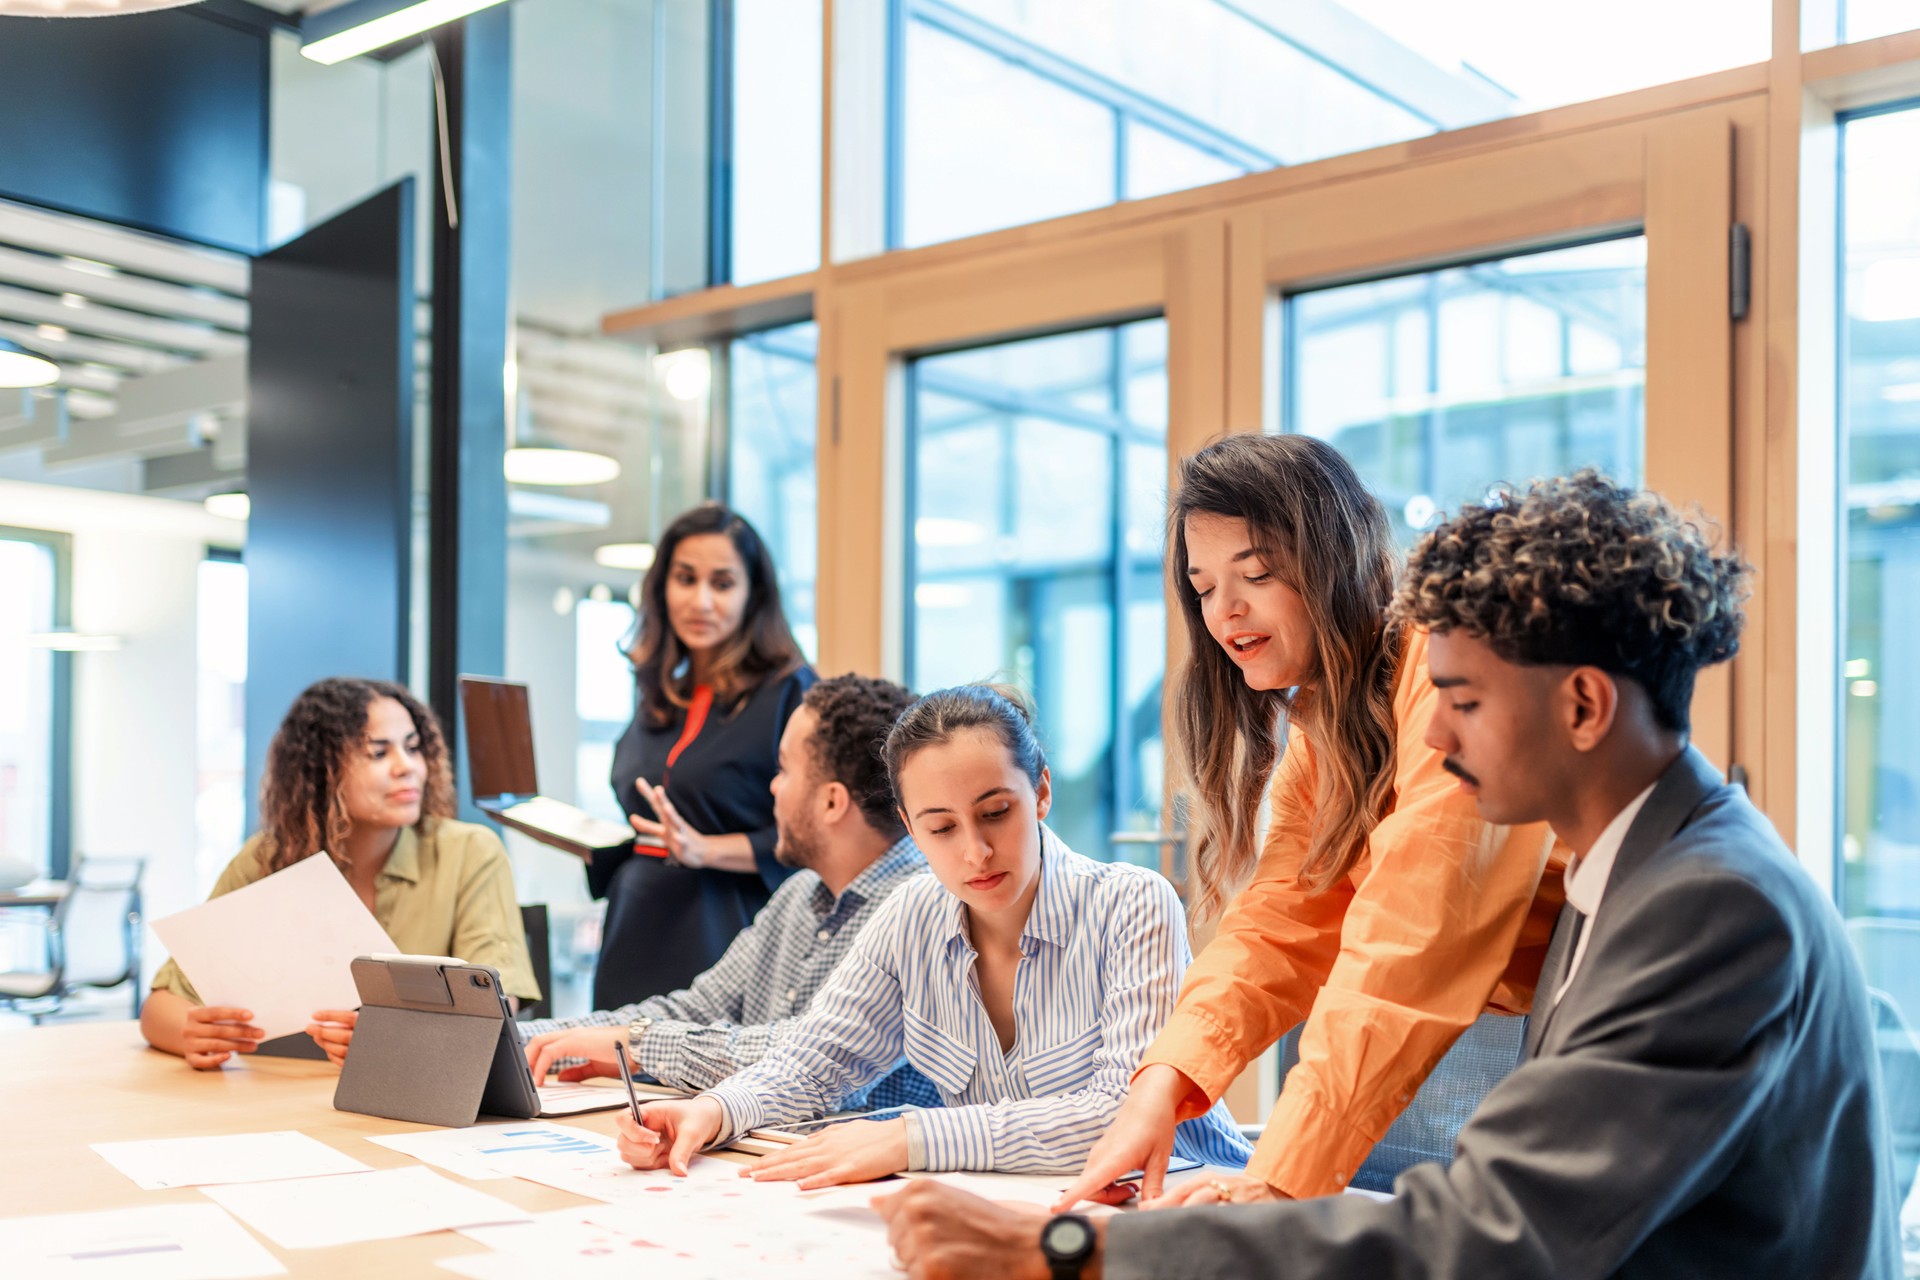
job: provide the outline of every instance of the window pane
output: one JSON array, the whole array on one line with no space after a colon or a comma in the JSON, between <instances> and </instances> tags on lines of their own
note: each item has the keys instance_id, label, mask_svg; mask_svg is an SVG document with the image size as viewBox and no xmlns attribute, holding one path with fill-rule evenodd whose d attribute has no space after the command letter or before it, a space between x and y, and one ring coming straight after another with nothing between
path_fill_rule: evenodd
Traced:
<instances>
[{"instance_id":1,"label":"window pane","mask_svg":"<svg viewBox=\"0 0 1920 1280\"><path fill-rule=\"evenodd\" d=\"M195 802L197 845L194 889L196 897L204 896L244 841L246 809L245 780L244 703L248 666L247 637L248 580L246 566L234 560L207 559L199 565L197 591L197 737L198 777Z\"/></svg>"},{"instance_id":2,"label":"window pane","mask_svg":"<svg viewBox=\"0 0 1920 1280\"><path fill-rule=\"evenodd\" d=\"M821 0L734 0L731 186L731 279L736 283L760 281L809 271L818 265L821 234L822 12Z\"/></svg>"},{"instance_id":3,"label":"window pane","mask_svg":"<svg viewBox=\"0 0 1920 1280\"><path fill-rule=\"evenodd\" d=\"M1109 832L1158 827L1161 789L1160 706L1166 627L1160 567L1166 481L1165 321L1153 320L923 358L911 366L912 543L910 681L921 690L989 679L1012 680L1034 697L1052 772L1055 806L1049 823L1070 845L1094 856L1107 856ZM1122 846L1118 851L1157 866L1154 846ZM1061 476L1072 477L1073 502L1061 501Z\"/></svg>"},{"instance_id":4,"label":"window pane","mask_svg":"<svg viewBox=\"0 0 1920 1280\"><path fill-rule=\"evenodd\" d=\"M804 651L812 659L818 652L815 599L817 522L817 490L815 452L817 410L816 327L810 322L748 336L732 343L729 355L728 443L729 503L755 525L775 559L787 616Z\"/></svg>"},{"instance_id":5,"label":"window pane","mask_svg":"<svg viewBox=\"0 0 1920 1280\"><path fill-rule=\"evenodd\" d=\"M1307 4L1231 4L1215 0L905 0L907 127L901 154L905 244L920 244L1129 198L1143 197L1765 60L1770 56L1770 0L1620 0L1596 23L1590 7L1567 0L1457 0L1328 0ZM1099 187L1114 151L1125 152L1125 174L1118 186Z\"/></svg>"},{"instance_id":6,"label":"window pane","mask_svg":"<svg viewBox=\"0 0 1920 1280\"><path fill-rule=\"evenodd\" d=\"M0 857L27 864L44 874L49 870L52 814L53 651L31 644L30 637L54 630L55 560L52 548L39 542L0 539L0 581L8 585L0 595Z\"/></svg>"},{"instance_id":7,"label":"window pane","mask_svg":"<svg viewBox=\"0 0 1920 1280\"><path fill-rule=\"evenodd\" d=\"M1637 237L1295 295L1287 304L1286 427L1335 443L1385 504L1403 544L1458 504L1482 497L1490 486L1596 466L1624 483L1639 484L1643 470L1645 331L1645 241Z\"/></svg>"},{"instance_id":8,"label":"window pane","mask_svg":"<svg viewBox=\"0 0 1920 1280\"><path fill-rule=\"evenodd\" d=\"M1920 168L1920 109L1850 121L1843 126L1843 253L1841 341L1841 495L1844 583L1841 659L1842 861L1838 889L1848 928L1874 991L1883 1064L1914 1052L1910 1029L1920 1024L1920 738L1912 728L1920 712L1920 672L1899 647L1920 628ZM1920 1203L1910 1196L1902 1215L1910 1273L1920 1261ZM1895 1131L1901 1186L1913 1182L1915 1134ZM1913 1088L1910 1076L1887 1071L1890 1089ZM1890 1116L1911 1113L1911 1099L1889 1099Z\"/></svg>"},{"instance_id":9,"label":"window pane","mask_svg":"<svg viewBox=\"0 0 1920 1280\"><path fill-rule=\"evenodd\" d=\"M905 147L908 171L902 206L902 244L922 245L1107 204L1114 200L1114 117L1111 111L990 52L920 22L910 24L906 40Z\"/></svg>"}]
</instances>

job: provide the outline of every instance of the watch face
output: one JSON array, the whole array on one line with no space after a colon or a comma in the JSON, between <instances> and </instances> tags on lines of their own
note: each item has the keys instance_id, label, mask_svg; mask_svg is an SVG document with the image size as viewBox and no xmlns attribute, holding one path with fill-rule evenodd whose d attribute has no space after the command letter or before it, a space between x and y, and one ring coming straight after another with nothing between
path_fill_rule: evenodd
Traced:
<instances>
[{"instance_id":1,"label":"watch face","mask_svg":"<svg viewBox=\"0 0 1920 1280\"><path fill-rule=\"evenodd\" d=\"M1048 1252L1058 1257L1071 1258L1080 1254L1090 1242L1091 1234L1083 1222L1069 1217L1050 1222L1045 1234L1044 1243Z\"/></svg>"}]
</instances>

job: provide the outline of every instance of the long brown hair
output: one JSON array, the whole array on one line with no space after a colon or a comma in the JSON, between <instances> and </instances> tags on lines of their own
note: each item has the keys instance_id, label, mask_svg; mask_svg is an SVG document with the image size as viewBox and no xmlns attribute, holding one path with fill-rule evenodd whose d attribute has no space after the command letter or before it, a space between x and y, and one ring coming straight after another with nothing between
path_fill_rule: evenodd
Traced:
<instances>
[{"instance_id":1,"label":"long brown hair","mask_svg":"<svg viewBox=\"0 0 1920 1280\"><path fill-rule=\"evenodd\" d=\"M1197 889L1193 909L1200 920L1213 917L1248 878L1257 860L1256 818L1276 764L1283 715L1310 734L1319 767L1315 825L1300 877L1318 893L1347 876L1392 796L1395 759L1394 687L1405 632L1385 622L1399 564L1386 513L1338 451L1311 436L1235 434L1182 460L1178 489L1169 501L1169 587L1186 622L1188 653L1173 683L1173 770L1191 792L1189 827ZM1313 626L1316 661L1299 690L1253 690L1208 631L1197 594L1187 579L1186 521L1199 513L1243 519L1266 568L1299 594Z\"/></svg>"},{"instance_id":2,"label":"long brown hair","mask_svg":"<svg viewBox=\"0 0 1920 1280\"><path fill-rule=\"evenodd\" d=\"M323 849L346 872L346 846L352 828L340 782L350 754L365 741L369 707L380 697L399 702L412 719L427 767L419 827L432 818L451 817L455 811L452 771L445 738L434 712L398 683L353 678L328 678L311 685L292 704L269 746L261 797L261 826L268 869L277 872Z\"/></svg>"},{"instance_id":3,"label":"long brown hair","mask_svg":"<svg viewBox=\"0 0 1920 1280\"><path fill-rule=\"evenodd\" d=\"M629 655L634 667L642 716L657 729L673 720L673 708L686 708L691 702L691 678L677 675L689 655L670 625L666 598L669 574L677 546L688 537L717 533L728 537L747 571L748 596L740 627L718 647L709 676L716 702L724 707L738 703L767 680L786 676L805 662L784 613L779 585L770 553L749 522L720 503L709 500L676 517L661 537L655 559L643 582L640 628Z\"/></svg>"}]
</instances>

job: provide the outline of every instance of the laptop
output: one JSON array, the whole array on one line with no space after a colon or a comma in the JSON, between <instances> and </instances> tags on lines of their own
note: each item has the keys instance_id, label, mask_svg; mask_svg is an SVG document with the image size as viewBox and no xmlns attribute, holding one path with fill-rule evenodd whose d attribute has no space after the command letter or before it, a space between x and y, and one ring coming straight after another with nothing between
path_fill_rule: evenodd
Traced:
<instances>
[{"instance_id":1,"label":"laptop","mask_svg":"<svg viewBox=\"0 0 1920 1280\"><path fill-rule=\"evenodd\" d=\"M574 805L539 794L526 684L479 676L461 676L459 680L471 789L475 805L498 822L543 843L585 858L602 849L625 848L664 857L664 845L647 837L640 837L628 826L591 815Z\"/></svg>"}]
</instances>

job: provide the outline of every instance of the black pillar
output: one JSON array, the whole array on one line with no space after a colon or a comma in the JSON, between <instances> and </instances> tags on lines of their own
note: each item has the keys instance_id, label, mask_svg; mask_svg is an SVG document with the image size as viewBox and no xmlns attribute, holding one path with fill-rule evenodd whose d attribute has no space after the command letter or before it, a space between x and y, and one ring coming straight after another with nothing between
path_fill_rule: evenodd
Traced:
<instances>
[{"instance_id":1,"label":"black pillar","mask_svg":"<svg viewBox=\"0 0 1920 1280\"><path fill-rule=\"evenodd\" d=\"M504 674L507 498L503 467L508 427L504 377L510 341L511 7L501 4L435 30L431 38L444 80L444 139L436 121L433 312L427 692L462 758L464 746L458 715L457 679L460 674ZM478 818L462 796L463 816Z\"/></svg>"}]
</instances>

